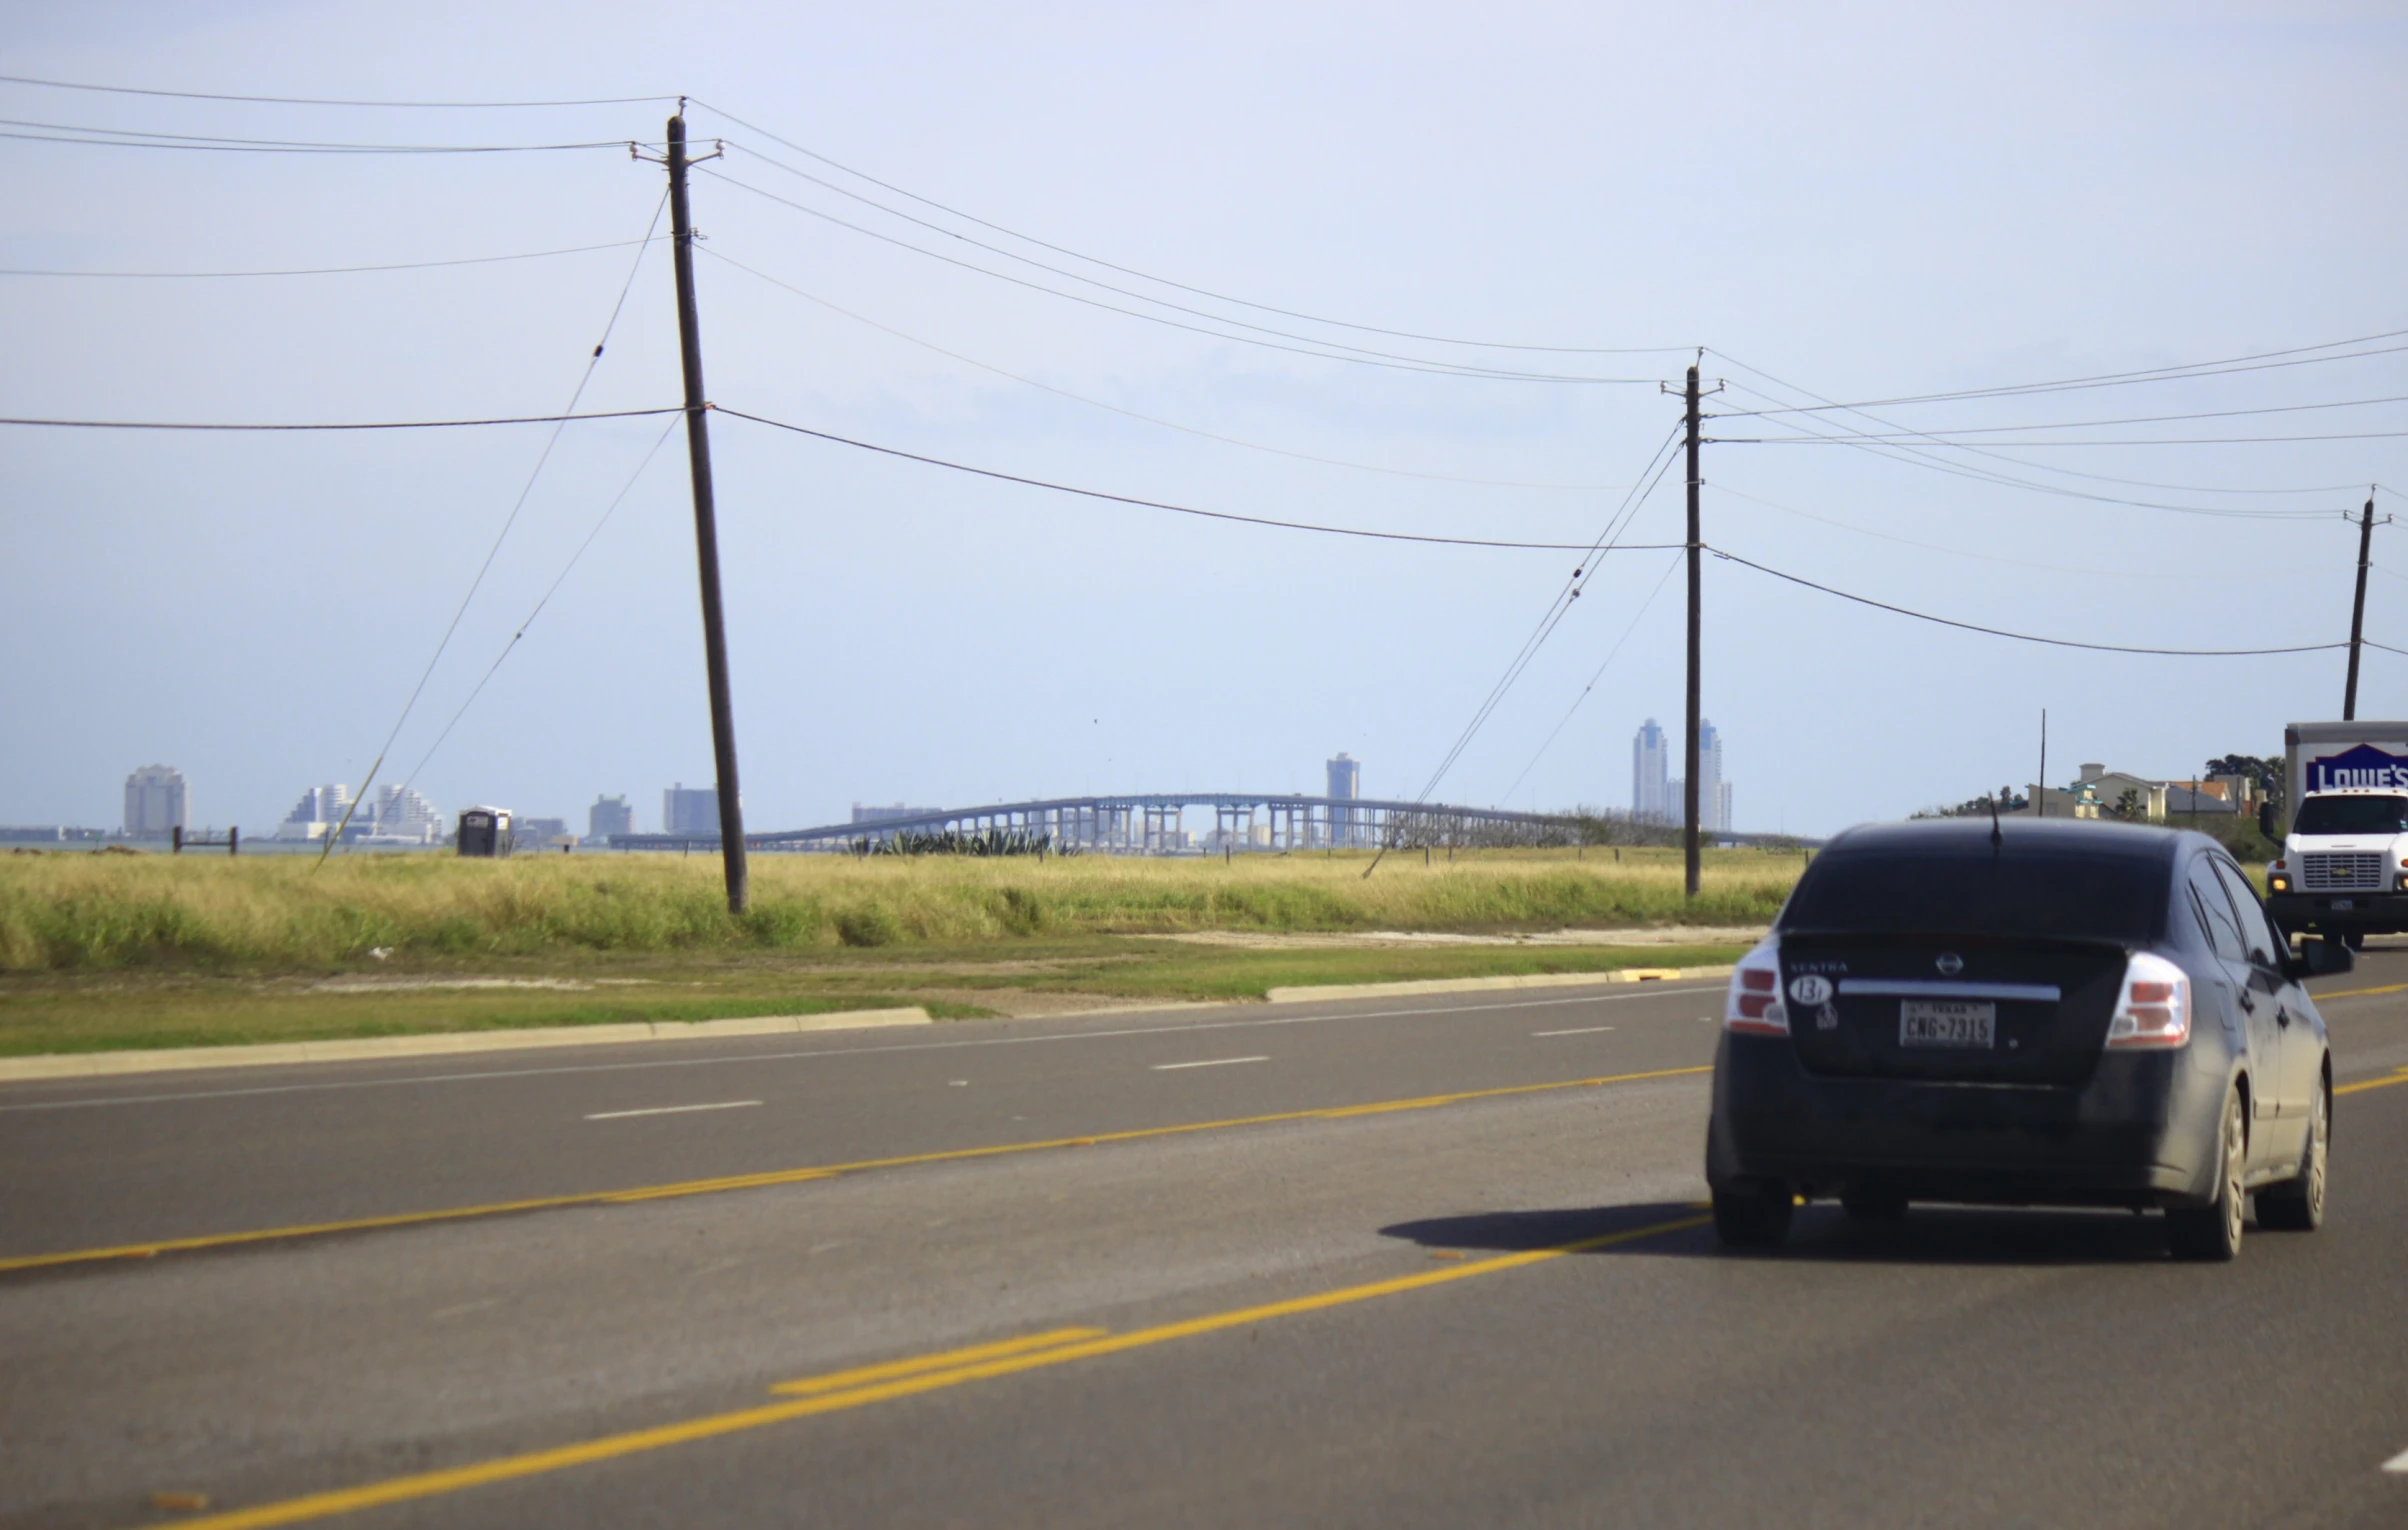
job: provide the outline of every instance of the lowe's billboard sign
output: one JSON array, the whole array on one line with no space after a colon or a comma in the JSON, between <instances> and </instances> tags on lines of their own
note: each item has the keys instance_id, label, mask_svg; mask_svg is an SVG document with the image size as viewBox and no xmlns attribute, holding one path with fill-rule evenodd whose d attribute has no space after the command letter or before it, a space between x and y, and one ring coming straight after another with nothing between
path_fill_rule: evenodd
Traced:
<instances>
[{"instance_id":1,"label":"lowe's billboard sign","mask_svg":"<svg viewBox=\"0 0 2408 1530\"><path fill-rule=\"evenodd\" d=\"M2389 754L2369 744L2360 744L2338 755L2312 759L2306 765L2304 790L2308 792L2377 788L2408 790L2408 756Z\"/></svg>"}]
</instances>

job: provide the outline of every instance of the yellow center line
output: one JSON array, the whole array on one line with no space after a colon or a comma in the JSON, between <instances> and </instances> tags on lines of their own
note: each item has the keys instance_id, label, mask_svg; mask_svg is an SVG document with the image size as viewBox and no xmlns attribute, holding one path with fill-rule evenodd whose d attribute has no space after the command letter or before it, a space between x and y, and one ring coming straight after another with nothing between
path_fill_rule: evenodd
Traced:
<instances>
[{"instance_id":1,"label":"yellow center line","mask_svg":"<svg viewBox=\"0 0 2408 1530\"><path fill-rule=\"evenodd\" d=\"M628 1188L162 1240L143 1243L0 1258L0 1273L338 1234L391 1229L557 1209L602 1206L803 1183L866 1171L965 1161L1308 1120L1339 1120L1368 1115L1433 1108L1478 1100L1711 1073L1711 1064L1579 1079L1490 1088L1354 1106L1318 1108L1064 1138L976 1147Z\"/></svg>"},{"instance_id":2,"label":"yellow center line","mask_svg":"<svg viewBox=\"0 0 2408 1530\"><path fill-rule=\"evenodd\" d=\"M910 1376L949 1370L976 1362L1004 1358L1106 1336L1109 1330L1090 1327L1071 1327L1013 1339L864 1366L775 1385L770 1390L781 1395L812 1396L841 1391Z\"/></svg>"},{"instance_id":3,"label":"yellow center line","mask_svg":"<svg viewBox=\"0 0 2408 1530\"><path fill-rule=\"evenodd\" d=\"M2311 994L2312 1000L2325 1000L2394 994L2408 991L2408 982L2353 990Z\"/></svg>"},{"instance_id":4,"label":"yellow center line","mask_svg":"<svg viewBox=\"0 0 2408 1530\"><path fill-rule=\"evenodd\" d=\"M182 1521L189 1530L254 1530L309 1521L395 1503L419 1500L976 1382L1404 1293L1703 1226L1712 1218L1694 1215L1557 1245L1116 1334L1094 1329L1071 1329L781 1384L778 1393L813 1392L794 1400L732 1411L554 1448L509 1456Z\"/></svg>"},{"instance_id":5,"label":"yellow center line","mask_svg":"<svg viewBox=\"0 0 2408 1530\"><path fill-rule=\"evenodd\" d=\"M2408 1084L2408 1066L2402 1066L2391 1076L2360 1081L2336 1087L2332 1092L2337 1096L2350 1094L2397 1085Z\"/></svg>"}]
</instances>

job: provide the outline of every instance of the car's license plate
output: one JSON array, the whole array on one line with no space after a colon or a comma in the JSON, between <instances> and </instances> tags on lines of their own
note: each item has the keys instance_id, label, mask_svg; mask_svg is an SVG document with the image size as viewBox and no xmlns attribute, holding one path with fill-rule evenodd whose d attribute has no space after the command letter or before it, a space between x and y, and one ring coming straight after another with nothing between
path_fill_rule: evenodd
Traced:
<instances>
[{"instance_id":1,"label":"car's license plate","mask_svg":"<svg viewBox=\"0 0 2408 1530\"><path fill-rule=\"evenodd\" d=\"M1996 1004L1988 1001L1932 1000L1902 1000L1900 1023L1900 1045L1906 1047L1929 1047L1986 1049L1994 1047Z\"/></svg>"}]
</instances>

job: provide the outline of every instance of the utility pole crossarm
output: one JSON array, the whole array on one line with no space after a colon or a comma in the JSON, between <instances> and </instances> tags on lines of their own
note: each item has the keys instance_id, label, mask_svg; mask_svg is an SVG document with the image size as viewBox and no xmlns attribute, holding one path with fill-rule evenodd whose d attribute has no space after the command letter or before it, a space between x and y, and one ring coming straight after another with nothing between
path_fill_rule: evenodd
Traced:
<instances>
[{"instance_id":1,"label":"utility pole crossarm","mask_svg":"<svg viewBox=\"0 0 2408 1530\"><path fill-rule=\"evenodd\" d=\"M673 226L673 250L703 626L726 891L730 913L741 915L748 906L748 875L724 625L707 418L709 407L703 377L692 255L693 230L688 201L686 135L682 111L667 121L667 158Z\"/></svg>"}]
</instances>

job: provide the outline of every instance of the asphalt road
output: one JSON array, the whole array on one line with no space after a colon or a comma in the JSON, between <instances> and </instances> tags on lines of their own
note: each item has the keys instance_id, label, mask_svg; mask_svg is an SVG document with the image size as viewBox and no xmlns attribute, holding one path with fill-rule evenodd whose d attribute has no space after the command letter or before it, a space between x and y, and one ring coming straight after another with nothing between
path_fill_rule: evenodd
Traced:
<instances>
[{"instance_id":1,"label":"asphalt road","mask_svg":"<svg viewBox=\"0 0 2408 1530\"><path fill-rule=\"evenodd\" d=\"M1883 1228L1813 1207L1779 1257L1719 1254L1696 1202L1719 984L1250 1007L720 1043L0 1086L0 1522L16 1525L697 1525L2408 1525L2408 1357L2408 1086L2408 974L2408 952L2371 952L2357 973L2320 985L2339 1063L2331 1220L2314 1236L2252 1232L2235 1266L2171 1264L2155 1217L1925 1209Z\"/></svg>"}]
</instances>

